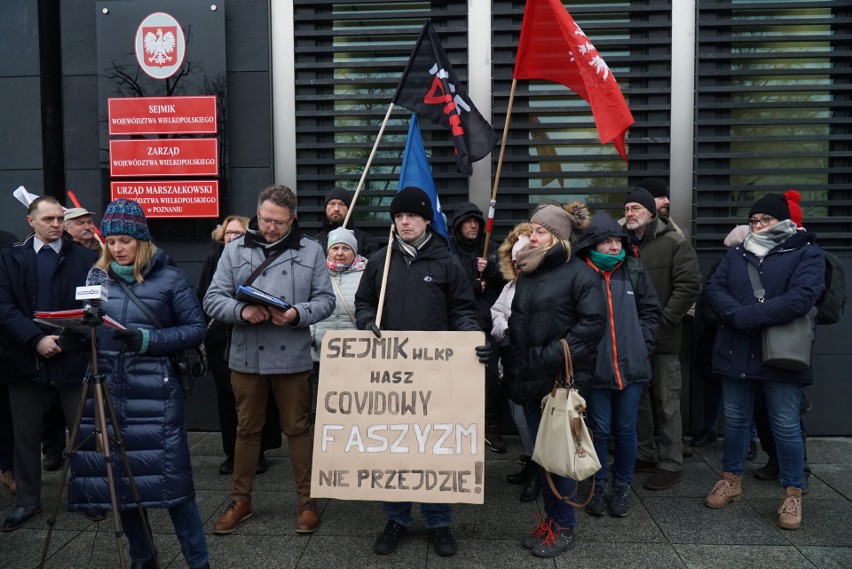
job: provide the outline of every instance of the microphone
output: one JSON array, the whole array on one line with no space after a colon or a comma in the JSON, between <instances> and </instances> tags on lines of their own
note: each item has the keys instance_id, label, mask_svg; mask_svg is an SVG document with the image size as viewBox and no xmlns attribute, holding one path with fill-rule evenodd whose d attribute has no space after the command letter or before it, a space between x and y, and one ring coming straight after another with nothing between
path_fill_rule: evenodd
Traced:
<instances>
[{"instance_id":1,"label":"microphone","mask_svg":"<svg viewBox=\"0 0 852 569\"><path fill-rule=\"evenodd\" d=\"M75 292L75 299L84 301L105 302L108 300L108 294L107 287L108 275L104 270L96 267L91 269L87 275L86 286L76 287Z\"/></svg>"}]
</instances>

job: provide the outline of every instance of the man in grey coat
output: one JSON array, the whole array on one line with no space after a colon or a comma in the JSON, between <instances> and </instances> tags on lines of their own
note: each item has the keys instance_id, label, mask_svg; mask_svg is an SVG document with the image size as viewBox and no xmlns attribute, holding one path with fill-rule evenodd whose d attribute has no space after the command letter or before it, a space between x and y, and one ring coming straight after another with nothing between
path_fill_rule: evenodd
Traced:
<instances>
[{"instance_id":1,"label":"man in grey coat","mask_svg":"<svg viewBox=\"0 0 852 569\"><path fill-rule=\"evenodd\" d=\"M280 413L281 427L288 440L293 475L299 500L299 516L296 523L296 533L311 533L317 528L318 520L316 500L311 499L312 435L309 427L310 395L309 380L312 368L310 326L328 317L335 308L335 298L328 276L322 247L312 239L303 235L296 219L296 197L288 187L277 185L265 188L259 195L257 214L250 222L245 236L234 240L225 247L203 302L207 316L233 325L229 355L231 382L236 400L238 425L235 449L232 501L213 528L215 534L228 534L252 514L251 497L269 394L275 397ZM246 283L290 304L285 310L236 299L237 288Z\"/></svg>"}]
</instances>

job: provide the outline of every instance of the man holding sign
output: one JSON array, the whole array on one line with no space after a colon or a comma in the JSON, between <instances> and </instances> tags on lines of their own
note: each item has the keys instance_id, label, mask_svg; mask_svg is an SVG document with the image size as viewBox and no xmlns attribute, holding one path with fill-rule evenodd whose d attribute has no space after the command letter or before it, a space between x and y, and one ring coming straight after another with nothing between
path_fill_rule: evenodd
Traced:
<instances>
[{"instance_id":1,"label":"man holding sign","mask_svg":"<svg viewBox=\"0 0 852 569\"><path fill-rule=\"evenodd\" d=\"M391 204L390 211L396 230L389 252L385 249L373 255L366 269L355 298L358 329L379 331L377 325L385 330L406 331L481 331L473 290L457 259L449 254L448 241L429 227L435 216L430 199L422 189L410 186L397 193ZM382 502L383 509L388 519L386 526L373 545L377 554L388 554L395 551L411 523L412 502ZM422 503L421 513L429 529L429 538L439 556L450 556L456 553L457 545L450 530L451 508L449 504ZM390 300L384 308L382 322L376 323L383 277L386 262L390 263L387 273L387 296ZM476 351L480 361L487 361L491 352L489 346L479 346Z\"/></svg>"}]
</instances>

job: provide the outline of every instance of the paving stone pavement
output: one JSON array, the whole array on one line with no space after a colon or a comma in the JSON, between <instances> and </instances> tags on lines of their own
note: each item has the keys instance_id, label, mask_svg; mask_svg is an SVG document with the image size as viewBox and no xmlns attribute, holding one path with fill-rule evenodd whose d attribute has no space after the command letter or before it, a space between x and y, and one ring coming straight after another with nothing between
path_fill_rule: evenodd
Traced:
<instances>
[{"instance_id":1,"label":"paving stone pavement","mask_svg":"<svg viewBox=\"0 0 852 569\"><path fill-rule=\"evenodd\" d=\"M633 484L632 509L628 518L593 517L578 511L577 544L573 550L551 561L532 557L518 542L536 525L536 514L543 514L541 500L524 505L517 500L521 488L507 484L504 476L517 470L518 438L508 436L509 452L499 455L487 451L485 505L455 505L453 531L459 543L459 554L450 558L438 558L427 545L425 528L418 518L397 553L382 557L372 553L372 542L385 523L377 502L320 500L321 526L312 536L295 535L296 501L286 447L267 453L271 469L257 478L253 503L254 515L229 536L212 536L212 526L229 501L230 477L217 474L222 457L219 433L189 433L199 508L207 529L212 568L439 568L443 567L500 568L738 569L767 568L800 569L852 569L852 438L810 438L807 446L813 473L803 504L803 528L794 532L777 528L777 512L784 494L777 483L756 480L750 473L766 461L761 452L744 477L744 500L718 511L704 507L703 498L717 480L721 459L721 443L695 450L694 456L686 459L683 481L667 491L653 492L641 488L646 475L637 475ZM109 519L93 524L80 515L65 512L63 504L52 535L46 568L77 569L112 569L119 567L114 532ZM56 494L60 473L44 473L43 512L25 527L14 532L0 534L0 569L25 569L36 567L47 535L46 525ZM150 518L162 568L186 568L167 513L152 509ZM0 514L5 518L13 508L13 497L4 489L0 491ZM128 551L122 537L120 541L123 555Z\"/></svg>"}]
</instances>

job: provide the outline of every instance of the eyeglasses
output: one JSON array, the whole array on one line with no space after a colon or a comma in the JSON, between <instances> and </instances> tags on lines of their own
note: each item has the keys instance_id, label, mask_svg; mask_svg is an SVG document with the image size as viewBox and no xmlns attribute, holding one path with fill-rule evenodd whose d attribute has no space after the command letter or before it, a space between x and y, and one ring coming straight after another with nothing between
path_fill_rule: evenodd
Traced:
<instances>
[{"instance_id":1,"label":"eyeglasses","mask_svg":"<svg viewBox=\"0 0 852 569\"><path fill-rule=\"evenodd\" d=\"M625 214L630 213L639 213L647 208L638 205L636 206L625 207L624 210Z\"/></svg>"},{"instance_id":2,"label":"eyeglasses","mask_svg":"<svg viewBox=\"0 0 852 569\"><path fill-rule=\"evenodd\" d=\"M246 233L239 231L224 231L224 236L228 237L228 236L236 238L243 236Z\"/></svg>"},{"instance_id":3,"label":"eyeglasses","mask_svg":"<svg viewBox=\"0 0 852 569\"><path fill-rule=\"evenodd\" d=\"M767 225L775 218L771 216L763 216L759 218L749 218L747 221L748 224L753 227L759 224L762 225Z\"/></svg>"},{"instance_id":4,"label":"eyeglasses","mask_svg":"<svg viewBox=\"0 0 852 569\"><path fill-rule=\"evenodd\" d=\"M279 220L267 219L262 217L258 215L258 221L266 225L273 225L277 228L283 228L288 226L292 222L292 217L287 220Z\"/></svg>"}]
</instances>

